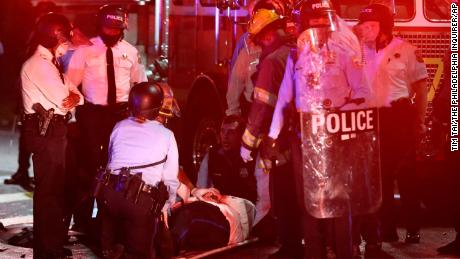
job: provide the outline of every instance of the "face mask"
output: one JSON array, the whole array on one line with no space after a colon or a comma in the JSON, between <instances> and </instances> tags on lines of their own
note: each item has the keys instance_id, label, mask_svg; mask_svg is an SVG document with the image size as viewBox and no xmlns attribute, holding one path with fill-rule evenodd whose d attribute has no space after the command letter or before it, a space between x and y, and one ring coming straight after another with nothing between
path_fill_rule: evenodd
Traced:
<instances>
[{"instance_id":1,"label":"face mask","mask_svg":"<svg viewBox=\"0 0 460 259\"><path fill-rule=\"evenodd\" d=\"M56 52L55 52L57 57L59 57L65 55L69 48L69 42L66 42L62 43L57 47Z\"/></svg>"},{"instance_id":2,"label":"face mask","mask_svg":"<svg viewBox=\"0 0 460 259\"><path fill-rule=\"evenodd\" d=\"M118 43L121 38L121 35L109 35L102 33L101 32L100 36L105 45L109 47L112 47Z\"/></svg>"},{"instance_id":3,"label":"face mask","mask_svg":"<svg viewBox=\"0 0 460 259\"><path fill-rule=\"evenodd\" d=\"M53 48L58 44L58 40L54 37L47 35L40 35L38 38L38 40L39 44L48 49L52 49Z\"/></svg>"}]
</instances>

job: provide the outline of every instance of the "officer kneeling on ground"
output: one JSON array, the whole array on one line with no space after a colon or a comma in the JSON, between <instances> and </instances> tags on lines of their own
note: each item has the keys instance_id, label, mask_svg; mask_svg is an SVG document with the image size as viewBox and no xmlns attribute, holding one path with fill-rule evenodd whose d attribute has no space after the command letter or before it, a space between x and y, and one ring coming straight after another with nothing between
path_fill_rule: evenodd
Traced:
<instances>
[{"instance_id":1,"label":"officer kneeling on ground","mask_svg":"<svg viewBox=\"0 0 460 259\"><path fill-rule=\"evenodd\" d=\"M104 258L117 258L124 255L130 258L153 258L157 255L154 244L155 233L159 227L160 218L167 219L166 212L175 200L177 188L179 184L177 176L178 172L178 154L176 141L173 133L156 120L163 101L163 92L160 86L148 83L141 83L136 85L131 89L129 97L129 106L132 116L119 122L112 131L109 148L109 160L106 172L99 176L99 181L96 190L96 197L101 208L102 228L101 239Z\"/></svg>"}]
</instances>

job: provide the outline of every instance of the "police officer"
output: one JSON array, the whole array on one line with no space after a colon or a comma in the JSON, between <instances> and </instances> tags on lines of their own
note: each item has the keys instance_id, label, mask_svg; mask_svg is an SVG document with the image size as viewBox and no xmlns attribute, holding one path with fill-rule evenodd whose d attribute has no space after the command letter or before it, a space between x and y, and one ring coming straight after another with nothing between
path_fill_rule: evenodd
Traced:
<instances>
[{"instance_id":1,"label":"police officer","mask_svg":"<svg viewBox=\"0 0 460 259\"><path fill-rule=\"evenodd\" d=\"M126 117L126 113L129 90L133 84L147 81L143 65L140 60L139 54L135 47L123 40L124 32L127 27L127 14L123 8L115 5L104 5L99 10L97 15L99 36L91 39L92 45L77 49L71 59L67 73L70 80L76 85L81 85L86 104L78 108L76 116L79 130L80 130L86 156L84 161L85 173L79 184L83 199L82 205L75 216L75 223L83 232L88 228L91 219L93 204L93 199L90 198L91 182L95 175L97 168L105 166L107 159L107 150L110 133L116 122Z\"/></svg>"},{"instance_id":2,"label":"police officer","mask_svg":"<svg viewBox=\"0 0 460 259\"><path fill-rule=\"evenodd\" d=\"M299 119L297 111L309 113L318 109L343 110L358 109L365 106L365 101L369 99L370 91L362 70L360 54L359 42L345 23L335 13L330 0L312 0L303 2L299 7L301 27L303 31L299 37L297 48L293 50L288 58L284 78L281 85L269 133L269 138L278 139L289 117L297 117L294 121ZM303 231L305 243L305 257L310 258L321 258L326 257L326 252L331 254L335 253L338 258L351 258L352 254L351 233L351 222L348 214L328 220L320 220L313 217L304 204L304 190L309 183L304 182L302 155L300 137L300 128L297 123L293 123L290 139L295 181L299 198L299 205L302 209ZM324 233L323 226L333 229L329 233ZM322 240L326 234L327 241ZM362 100L353 102L350 100Z\"/></svg>"},{"instance_id":3,"label":"police officer","mask_svg":"<svg viewBox=\"0 0 460 259\"><path fill-rule=\"evenodd\" d=\"M256 186L256 181L254 175L254 163L244 163L241 158L239 152L241 144L241 137L244 131L245 123L243 119L238 116L232 115L224 118L220 130L220 137L221 147L215 148L213 146L203 159L200 165L196 187L199 188L216 188L221 194L234 196L246 199L256 204L257 197ZM192 195L197 196L194 192L193 188Z\"/></svg>"},{"instance_id":4,"label":"police officer","mask_svg":"<svg viewBox=\"0 0 460 259\"><path fill-rule=\"evenodd\" d=\"M287 57L292 45L291 40L285 31L285 21L275 10L259 9L253 16L249 23L248 31L252 40L262 48L260 60L255 77L254 100L250 108L247 125L242 138L241 156L244 161L253 161L252 154L257 154L260 142L267 133L272 116L278 92L284 72ZM261 159L257 158L255 172L258 191L258 202L256 206L256 224L265 216L271 203L272 209L278 220L278 233L283 247L273 256L301 257L302 252L299 228L299 213L297 213L295 204L285 200L295 200L295 190L291 188L294 184L290 175L292 171L290 167L286 162L287 143L283 143L278 160L284 161L284 166L280 164L268 174L269 164L263 164ZM273 190L271 200L268 195L269 184Z\"/></svg>"},{"instance_id":5,"label":"police officer","mask_svg":"<svg viewBox=\"0 0 460 259\"><path fill-rule=\"evenodd\" d=\"M380 215L383 241L392 242L399 240L396 230L396 222L394 204L394 181L397 180L403 208L405 215L405 224L407 231L405 239L406 243L420 243L420 207L417 189L415 166L415 151L416 141L426 132L424 123L427 105L427 89L426 80L428 76L426 67L419 51L413 45L392 35L394 23L393 16L388 7L377 4L366 6L360 13L358 29L363 45L366 64L365 68L375 93L375 103L380 109L380 128L383 201Z\"/></svg>"},{"instance_id":6,"label":"police officer","mask_svg":"<svg viewBox=\"0 0 460 259\"><path fill-rule=\"evenodd\" d=\"M67 230L64 223L64 197L65 191L64 186L66 178L65 169L65 157L68 114L70 110L84 100L75 86L71 84L63 74L62 69L56 58L64 54L62 46L70 39L71 26L66 17L55 13L50 13L41 17L37 23L32 38L31 49L36 49L34 53L24 64L21 71L22 93L24 104L24 140L26 148L33 153L33 163L36 185L33 202L34 230L34 258L64 258L71 251L63 249L67 236Z\"/></svg>"},{"instance_id":7,"label":"police officer","mask_svg":"<svg viewBox=\"0 0 460 259\"><path fill-rule=\"evenodd\" d=\"M103 253L106 258L113 258L114 253L123 253L129 258L155 258L154 236L157 231L159 219L162 211L164 216L170 206L175 202L177 189L179 185L178 176L178 154L176 141L173 133L156 120L163 101L163 93L160 86L144 82L132 87L129 97L129 105L132 116L119 122L113 130L110 138L109 161L107 166L109 173L102 177L104 187L97 199L101 205L102 225L102 233L101 237ZM160 182L167 186L162 190ZM115 249L121 245L123 249Z\"/></svg>"}]
</instances>

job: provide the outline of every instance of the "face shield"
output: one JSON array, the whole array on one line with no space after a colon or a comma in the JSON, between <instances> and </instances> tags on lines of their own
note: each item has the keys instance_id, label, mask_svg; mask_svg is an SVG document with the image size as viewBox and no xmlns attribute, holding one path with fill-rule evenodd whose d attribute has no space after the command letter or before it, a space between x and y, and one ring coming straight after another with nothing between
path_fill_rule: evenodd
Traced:
<instances>
[{"instance_id":1,"label":"face shield","mask_svg":"<svg viewBox=\"0 0 460 259\"><path fill-rule=\"evenodd\" d=\"M324 14L309 17L303 21L303 28L306 28L302 34L304 43L308 46L311 51L315 52L319 52L319 51L329 39L331 32L337 31L338 28L336 16L333 12L325 12Z\"/></svg>"}]
</instances>

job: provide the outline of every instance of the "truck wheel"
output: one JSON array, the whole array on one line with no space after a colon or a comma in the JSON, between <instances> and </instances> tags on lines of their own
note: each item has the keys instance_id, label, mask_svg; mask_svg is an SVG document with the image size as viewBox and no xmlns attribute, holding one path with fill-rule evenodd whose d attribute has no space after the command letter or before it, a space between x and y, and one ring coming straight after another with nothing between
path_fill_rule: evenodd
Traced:
<instances>
[{"instance_id":1,"label":"truck wheel","mask_svg":"<svg viewBox=\"0 0 460 259\"><path fill-rule=\"evenodd\" d=\"M196 174L200 166L201 161L210 147L218 144L220 123L224 113L220 100L217 95L213 94L209 89L203 88L199 89L191 95L185 111L184 122L182 129L184 142L183 143L181 154L181 163L184 167L185 171L192 182L196 182Z\"/></svg>"},{"instance_id":2,"label":"truck wheel","mask_svg":"<svg viewBox=\"0 0 460 259\"><path fill-rule=\"evenodd\" d=\"M201 162L204 157L210 148L217 145L219 142L219 125L218 121L214 118L207 117L203 117L198 124L194 137L192 151L192 161L195 167L195 170L198 170Z\"/></svg>"}]
</instances>

